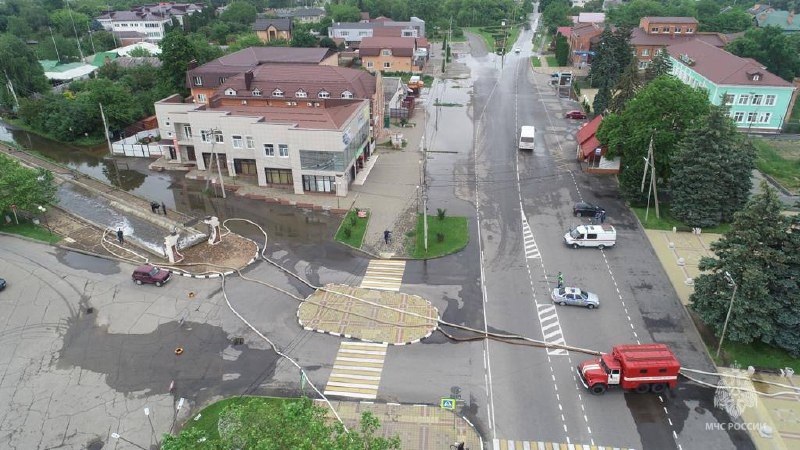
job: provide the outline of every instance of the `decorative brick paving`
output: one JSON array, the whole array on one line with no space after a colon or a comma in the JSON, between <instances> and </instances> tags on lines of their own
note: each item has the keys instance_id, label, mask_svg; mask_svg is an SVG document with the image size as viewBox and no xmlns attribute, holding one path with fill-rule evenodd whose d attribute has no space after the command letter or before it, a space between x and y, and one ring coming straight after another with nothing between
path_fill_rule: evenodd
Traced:
<instances>
[{"instance_id":1,"label":"decorative brick paving","mask_svg":"<svg viewBox=\"0 0 800 450\"><path fill-rule=\"evenodd\" d=\"M326 290L318 290L310 296L298 308L298 321L305 329L372 342L386 343L390 345L402 345L416 342L430 335L436 327L438 318L438 311L430 302L416 295L338 285L325 285ZM404 312L395 311L357 300L346 295L356 297L378 305L384 305ZM419 314L427 318L404 314L403 312Z\"/></svg>"}]
</instances>

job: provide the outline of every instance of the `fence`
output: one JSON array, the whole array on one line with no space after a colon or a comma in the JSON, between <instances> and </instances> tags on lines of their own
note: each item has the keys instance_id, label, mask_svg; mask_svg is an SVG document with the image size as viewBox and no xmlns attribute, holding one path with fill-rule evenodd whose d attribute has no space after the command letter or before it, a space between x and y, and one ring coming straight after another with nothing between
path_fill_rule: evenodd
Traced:
<instances>
[{"instance_id":1,"label":"fence","mask_svg":"<svg viewBox=\"0 0 800 450\"><path fill-rule=\"evenodd\" d=\"M143 131L119 141L112 143L112 153L116 155L120 155L136 157L146 157L163 156L162 150L157 141L158 131L157 129ZM139 141L149 137L156 141L148 144L140 144Z\"/></svg>"}]
</instances>

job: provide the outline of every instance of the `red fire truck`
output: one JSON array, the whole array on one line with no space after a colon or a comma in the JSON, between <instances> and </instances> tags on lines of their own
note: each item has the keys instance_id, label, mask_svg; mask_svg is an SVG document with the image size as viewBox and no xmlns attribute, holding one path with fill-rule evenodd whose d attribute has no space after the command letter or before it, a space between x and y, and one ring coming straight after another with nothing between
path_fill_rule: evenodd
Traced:
<instances>
[{"instance_id":1,"label":"red fire truck","mask_svg":"<svg viewBox=\"0 0 800 450\"><path fill-rule=\"evenodd\" d=\"M661 344L642 344L640 345L625 345L613 346L611 354L602 354L600 358L584 361L577 366L577 372L582 383L586 387L594 394L598 395L603 394L610 385L619 385L624 389L644 393L649 391L655 393L662 393L667 387L674 388L677 384L677 378L680 368L680 363L668 346Z\"/></svg>"}]
</instances>

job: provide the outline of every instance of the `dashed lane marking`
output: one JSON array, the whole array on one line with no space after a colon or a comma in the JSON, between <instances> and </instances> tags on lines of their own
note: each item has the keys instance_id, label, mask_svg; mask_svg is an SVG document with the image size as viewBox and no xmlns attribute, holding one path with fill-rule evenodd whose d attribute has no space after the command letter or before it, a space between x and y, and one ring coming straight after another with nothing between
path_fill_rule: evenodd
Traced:
<instances>
[{"instance_id":1,"label":"dashed lane marking","mask_svg":"<svg viewBox=\"0 0 800 450\"><path fill-rule=\"evenodd\" d=\"M376 399L386 354L387 344L360 342L342 342L339 350L327 385L324 392L325 395L366 399Z\"/></svg>"},{"instance_id":2,"label":"dashed lane marking","mask_svg":"<svg viewBox=\"0 0 800 450\"><path fill-rule=\"evenodd\" d=\"M532 232L523 210L522 215L522 219L523 239L526 258L531 259L541 259L541 255L539 251Z\"/></svg>"},{"instance_id":3,"label":"dashed lane marking","mask_svg":"<svg viewBox=\"0 0 800 450\"><path fill-rule=\"evenodd\" d=\"M626 448L611 446L584 445L578 444L569 444L538 441L524 441L514 440L494 439L492 449L495 450L633 450Z\"/></svg>"},{"instance_id":4,"label":"dashed lane marking","mask_svg":"<svg viewBox=\"0 0 800 450\"><path fill-rule=\"evenodd\" d=\"M401 260L370 260L367 270L360 287L398 292L402 282L406 262Z\"/></svg>"},{"instance_id":5,"label":"dashed lane marking","mask_svg":"<svg viewBox=\"0 0 800 450\"><path fill-rule=\"evenodd\" d=\"M537 304L536 306L544 341L551 344L567 345L560 325L555 305L551 304ZM567 351L559 348L547 348L547 355L568 355Z\"/></svg>"}]
</instances>

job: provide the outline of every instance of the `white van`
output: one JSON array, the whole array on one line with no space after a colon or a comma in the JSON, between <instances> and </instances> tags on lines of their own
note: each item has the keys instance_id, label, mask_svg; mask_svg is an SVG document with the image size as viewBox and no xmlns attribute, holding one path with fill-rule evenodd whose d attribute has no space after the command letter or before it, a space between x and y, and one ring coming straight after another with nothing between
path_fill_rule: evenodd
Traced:
<instances>
[{"instance_id":1,"label":"white van","mask_svg":"<svg viewBox=\"0 0 800 450\"><path fill-rule=\"evenodd\" d=\"M573 248L584 247L596 247L600 249L608 247L614 246L616 241L616 231L614 227L610 225L581 225L571 229L564 236L565 243Z\"/></svg>"},{"instance_id":2,"label":"white van","mask_svg":"<svg viewBox=\"0 0 800 450\"><path fill-rule=\"evenodd\" d=\"M519 149L533 150L535 142L535 126L522 126L520 132Z\"/></svg>"}]
</instances>

